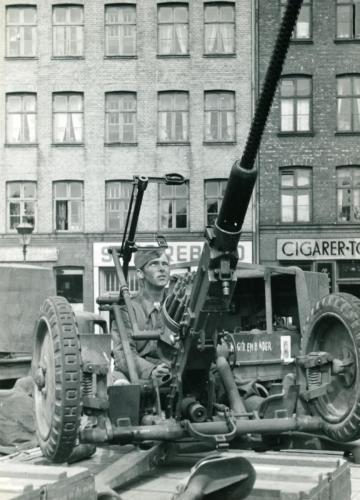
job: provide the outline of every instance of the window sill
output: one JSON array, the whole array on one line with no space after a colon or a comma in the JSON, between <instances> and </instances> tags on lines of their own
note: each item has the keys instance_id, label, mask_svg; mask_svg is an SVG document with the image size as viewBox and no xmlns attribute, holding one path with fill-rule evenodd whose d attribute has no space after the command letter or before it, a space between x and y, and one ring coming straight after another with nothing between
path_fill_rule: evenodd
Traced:
<instances>
[{"instance_id":1,"label":"window sill","mask_svg":"<svg viewBox=\"0 0 360 500\"><path fill-rule=\"evenodd\" d=\"M78 235L82 235L84 232L84 231L79 229L77 230L65 230L55 229L54 232L55 234L66 235L68 234L72 236Z\"/></svg>"},{"instance_id":2,"label":"window sill","mask_svg":"<svg viewBox=\"0 0 360 500\"><path fill-rule=\"evenodd\" d=\"M51 146L56 147L84 147L84 143L52 143Z\"/></svg>"},{"instance_id":3,"label":"window sill","mask_svg":"<svg viewBox=\"0 0 360 500\"><path fill-rule=\"evenodd\" d=\"M203 145L208 146L229 146L236 145L236 141L203 141Z\"/></svg>"},{"instance_id":4,"label":"window sill","mask_svg":"<svg viewBox=\"0 0 360 500\"><path fill-rule=\"evenodd\" d=\"M5 60L22 60L20 61L27 60L38 60L38 57L36 56L5 56Z\"/></svg>"},{"instance_id":5,"label":"window sill","mask_svg":"<svg viewBox=\"0 0 360 500\"><path fill-rule=\"evenodd\" d=\"M307 38L309 39L292 39L290 40L291 44L302 45L310 45L314 43L312 38Z\"/></svg>"},{"instance_id":6,"label":"window sill","mask_svg":"<svg viewBox=\"0 0 360 500\"><path fill-rule=\"evenodd\" d=\"M128 59L136 59L139 57L136 55L105 55L104 58L105 60L110 59L108 60L117 59L123 59L121 60Z\"/></svg>"},{"instance_id":7,"label":"window sill","mask_svg":"<svg viewBox=\"0 0 360 500\"><path fill-rule=\"evenodd\" d=\"M334 41L335 44L347 44L352 43L359 44L360 42L360 38L335 38Z\"/></svg>"},{"instance_id":8,"label":"window sill","mask_svg":"<svg viewBox=\"0 0 360 500\"><path fill-rule=\"evenodd\" d=\"M166 141L168 142L163 141L159 141L155 144L158 146L190 146L190 142L188 141Z\"/></svg>"},{"instance_id":9,"label":"window sill","mask_svg":"<svg viewBox=\"0 0 360 500\"><path fill-rule=\"evenodd\" d=\"M279 137L314 137L316 133L312 132L278 132L277 135Z\"/></svg>"},{"instance_id":10,"label":"window sill","mask_svg":"<svg viewBox=\"0 0 360 500\"><path fill-rule=\"evenodd\" d=\"M190 231L190 229L188 228L162 228L159 230L163 233L168 233L166 232L173 233L177 233L186 232L186 233Z\"/></svg>"},{"instance_id":11,"label":"window sill","mask_svg":"<svg viewBox=\"0 0 360 500\"><path fill-rule=\"evenodd\" d=\"M54 60L85 60L85 56L72 56L68 55L70 56L52 56L51 59Z\"/></svg>"},{"instance_id":12,"label":"window sill","mask_svg":"<svg viewBox=\"0 0 360 500\"><path fill-rule=\"evenodd\" d=\"M232 58L236 57L236 53L235 52L233 53L204 53L203 56L205 58Z\"/></svg>"},{"instance_id":13,"label":"window sill","mask_svg":"<svg viewBox=\"0 0 360 500\"><path fill-rule=\"evenodd\" d=\"M157 58L162 59L167 59L186 58L184 59L190 58L190 54L189 53L187 54L157 54Z\"/></svg>"},{"instance_id":14,"label":"window sill","mask_svg":"<svg viewBox=\"0 0 360 500\"><path fill-rule=\"evenodd\" d=\"M336 131L334 135L337 136L358 136L360 135L360 131Z\"/></svg>"},{"instance_id":15,"label":"window sill","mask_svg":"<svg viewBox=\"0 0 360 500\"><path fill-rule=\"evenodd\" d=\"M5 143L4 145L5 147L14 148L34 147L38 147L40 145L37 143Z\"/></svg>"},{"instance_id":16,"label":"window sill","mask_svg":"<svg viewBox=\"0 0 360 500\"><path fill-rule=\"evenodd\" d=\"M106 142L105 141L104 146L109 147L137 147L139 143L135 142Z\"/></svg>"}]
</instances>

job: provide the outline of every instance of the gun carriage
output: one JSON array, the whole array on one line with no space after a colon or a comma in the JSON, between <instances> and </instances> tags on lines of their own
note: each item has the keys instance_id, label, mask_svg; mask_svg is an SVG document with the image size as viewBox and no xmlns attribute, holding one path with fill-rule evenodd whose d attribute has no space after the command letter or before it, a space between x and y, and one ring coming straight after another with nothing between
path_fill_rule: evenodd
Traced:
<instances>
[{"instance_id":1,"label":"gun carriage","mask_svg":"<svg viewBox=\"0 0 360 500\"><path fill-rule=\"evenodd\" d=\"M108 386L111 354L111 339L104 319L92 313L74 313L64 297L50 297L44 302L36 325L33 362L35 412L39 442L45 456L53 462L67 461L77 443L99 443L190 442L210 448L272 446L280 439L295 433L311 433L322 436L332 445L358 439L360 435L360 373L359 368L360 300L348 294L330 294L325 274L307 272L295 267L287 268L239 264L237 248L243 223L257 177L255 160L297 16L301 6L301 0L289 0L256 109L243 155L232 167L218 218L214 226L206 227L204 246L196 273L178 277L163 306L164 328L158 331L141 331L136 323L127 283L128 266L133 252L137 250L135 242L136 226L144 193L148 182L155 179L136 177L122 246L110 248L121 287L118 297L98 297L99 308L109 311L121 335L130 378L129 385ZM161 354L171 365L171 378L160 383L139 380L122 322L121 309L124 305L128 309L134 339L158 339ZM171 184L183 182L181 177L173 174L159 181ZM91 425L81 426L82 414L90 417ZM94 335L94 327L101 329L101 334Z\"/></svg>"}]
</instances>

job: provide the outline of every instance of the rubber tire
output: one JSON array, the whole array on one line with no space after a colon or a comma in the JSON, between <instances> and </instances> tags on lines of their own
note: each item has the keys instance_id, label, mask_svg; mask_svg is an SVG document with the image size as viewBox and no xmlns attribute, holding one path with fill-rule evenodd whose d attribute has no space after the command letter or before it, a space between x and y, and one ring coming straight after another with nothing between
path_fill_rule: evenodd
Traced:
<instances>
[{"instance_id":1,"label":"rubber tire","mask_svg":"<svg viewBox=\"0 0 360 500\"><path fill-rule=\"evenodd\" d=\"M339 338L345 331L351 347L355 363L354 379L351 388L351 394L349 406L340 417L331 418L331 412L324 416L324 410L331 410L331 405L327 405L327 395L308 403L312 414L322 417L323 421L323 432L333 440L340 442L356 440L360 437L360 317L360 300L351 294L343 293L335 293L326 296L319 300L312 309L306 323L303 350L305 354L315 351L325 351L321 346L321 340L326 339L326 335L332 335L326 327L329 320L338 323L343 332L339 331ZM333 354L336 358L336 352L329 352ZM340 341L338 345L345 346Z\"/></svg>"},{"instance_id":2,"label":"rubber tire","mask_svg":"<svg viewBox=\"0 0 360 500\"><path fill-rule=\"evenodd\" d=\"M39 445L45 457L55 463L66 462L74 449L78 435L82 407L81 402L81 364L80 351L74 314L71 306L64 297L49 297L44 302L40 310L35 330L32 366L33 378L43 359L43 352L46 348L48 356L54 363L53 371L50 362L46 370L47 384L50 389L48 395L44 397L36 384L34 384L34 399L36 432ZM49 401L45 400L49 395Z\"/></svg>"}]
</instances>

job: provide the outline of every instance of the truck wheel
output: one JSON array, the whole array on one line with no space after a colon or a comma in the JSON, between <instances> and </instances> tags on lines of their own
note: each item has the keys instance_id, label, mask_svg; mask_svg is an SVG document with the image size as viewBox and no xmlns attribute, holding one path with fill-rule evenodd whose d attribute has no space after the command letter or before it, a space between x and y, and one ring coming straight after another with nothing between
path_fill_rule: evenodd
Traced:
<instances>
[{"instance_id":1,"label":"truck wheel","mask_svg":"<svg viewBox=\"0 0 360 500\"><path fill-rule=\"evenodd\" d=\"M48 297L41 307L35 330L32 366L32 373L34 380L34 400L36 431L39 444L43 453L50 461L58 463L65 462L71 454L77 440L81 411L81 384L80 355L76 324L71 306L64 297Z\"/></svg>"},{"instance_id":2,"label":"truck wheel","mask_svg":"<svg viewBox=\"0 0 360 500\"><path fill-rule=\"evenodd\" d=\"M312 309L305 328L306 334L304 341L304 353L323 351L347 364L343 373L332 374L330 384L325 395L320 396L309 403L312 413L323 418L323 430L325 434L334 440L344 442L358 439L360 435L360 368L359 364L360 356L360 300L351 294L343 293L334 293L326 296L319 300ZM315 369L308 377L307 383L313 387L317 384L320 373Z\"/></svg>"}]
</instances>

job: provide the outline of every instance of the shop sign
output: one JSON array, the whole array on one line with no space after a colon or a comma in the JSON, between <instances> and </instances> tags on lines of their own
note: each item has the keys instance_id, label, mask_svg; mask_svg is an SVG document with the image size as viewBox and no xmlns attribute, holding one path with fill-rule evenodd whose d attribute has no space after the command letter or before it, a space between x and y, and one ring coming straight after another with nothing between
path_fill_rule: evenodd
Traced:
<instances>
[{"instance_id":1,"label":"shop sign","mask_svg":"<svg viewBox=\"0 0 360 500\"><path fill-rule=\"evenodd\" d=\"M360 238L324 239L310 239L277 239L277 259L282 261L287 260L339 260L360 259Z\"/></svg>"},{"instance_id":2,"label":"shop sign","mask_svg":"<svg viewBox=\"0 0 360 500\"><path fill-rule=\"evenodd\" d=\"M168 247L165 252L169 255L171 264L179 264L184 263L185 266L187 262L197 261L200 257L203 245L203 241L186 241L182 242L168 242ZM119 246L119 242L95 242L93 248L93 255L94 267L102 267L113 266L113 261L111 256L107 251L110 246ZM245 241L238 244L239 262L252 263L252 241ZM139 246L149 245L150 243L138 242ZM130 264L131 266L133 263L133 259Z\"/></svg>"}]
</instances>

